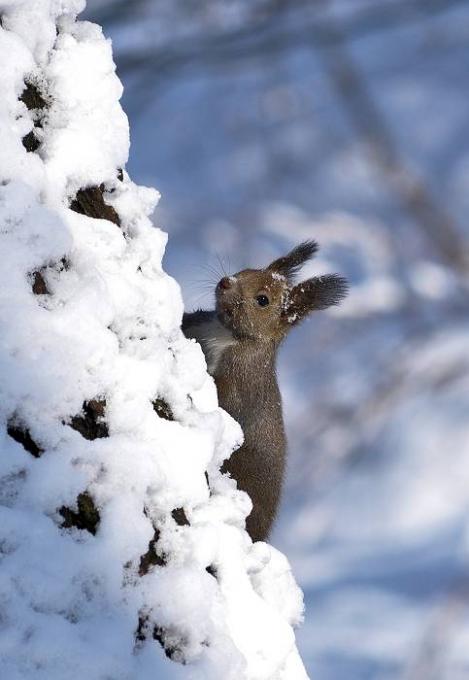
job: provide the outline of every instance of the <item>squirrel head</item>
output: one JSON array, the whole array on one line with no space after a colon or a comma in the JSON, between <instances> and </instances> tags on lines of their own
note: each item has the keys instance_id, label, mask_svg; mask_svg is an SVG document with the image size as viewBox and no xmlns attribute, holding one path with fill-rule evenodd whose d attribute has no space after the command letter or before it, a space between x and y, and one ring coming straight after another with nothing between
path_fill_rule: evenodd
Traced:
<instances>
[{"instance_id":1,"label":"squirrel head","mask_svg":"<svg viewBox=\"0 0 469 680\"><path fill-rule=\"evenodd\" d=\"M216 312L221 323L239 340L247 339L251 340L280 342L292 328L308 316L313 311L325 309L340 302L347 294L347 280L336 274L314 277L295 284L295 277L305 262L312 258L319 248L315 241L309 240L297 246L286 255L277 259L262 270L246 269L231 276L222 278L216 286Z\"/></svg>"}]
</instances>

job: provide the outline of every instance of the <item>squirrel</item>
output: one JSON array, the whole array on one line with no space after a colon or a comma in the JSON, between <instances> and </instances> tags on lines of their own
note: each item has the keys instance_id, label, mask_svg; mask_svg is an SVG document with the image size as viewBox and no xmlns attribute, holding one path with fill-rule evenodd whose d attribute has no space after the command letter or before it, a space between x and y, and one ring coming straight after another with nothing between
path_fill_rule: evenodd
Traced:
<instances>
[{"instance_id":1,"label":"squirrel","mask_svg":"<svg viewBox=\"0 0 469 680\"><path fill-rule=\"evenodd\" d=\"M272 527L279 505L285 469L286 442L281 399L276 373L276 357L279 346L290 330L311 313L337 304L346 296L348 287L347 280L336 274L314 277L295 285L295 278L301 268L318 251L318 244L312 240L307 240L263 269L245 269L231 276L224 276L215 287L216 306L213 311L199 310L184 314L182 328L184 335L200 343L206 359L208 370L215 380L220 406L239 422L244 433L244 444L222 465L222 472L227 472L250 497L253 507L246 521L246 528L253 541L266 540Z\"/></svg>"}]
</instances>

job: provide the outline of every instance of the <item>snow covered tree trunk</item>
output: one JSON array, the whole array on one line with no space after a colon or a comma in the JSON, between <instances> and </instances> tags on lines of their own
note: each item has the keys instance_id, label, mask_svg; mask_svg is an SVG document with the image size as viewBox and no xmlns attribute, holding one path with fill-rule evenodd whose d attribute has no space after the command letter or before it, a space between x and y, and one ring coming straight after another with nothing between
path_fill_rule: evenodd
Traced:
<instances>
[{"instance_id":1,"label":"snow covered tree trunk","mask_svg":"<svg viewBox=\"0 0 469 680\"><path fill-rule=\"evenodd\" d=\"M220 410L199 346L184 339L179 328L183 307L178 285L162 271L161 262L167 237L148 220L159 196L156 191L134 185L125 170L129 144L127 119L118 102L123 88L115 75L110 46L97 26L75 20L84 0L0 0L0 456L0 677L10 680L197 678L300 680L307 677L297 652L291 626L301 619L302 600L284 557L266 544L252 544L243 527L251 502L218 468L242 440L238 425Z\"/></svg>"}]
</instances>

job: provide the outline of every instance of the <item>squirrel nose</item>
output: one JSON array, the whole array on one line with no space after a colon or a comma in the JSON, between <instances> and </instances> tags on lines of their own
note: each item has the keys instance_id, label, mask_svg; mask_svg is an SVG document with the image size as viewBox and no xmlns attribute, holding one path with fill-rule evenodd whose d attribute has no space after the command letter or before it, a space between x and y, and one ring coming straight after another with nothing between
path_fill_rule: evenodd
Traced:
<instances>
[{"instance_id":1,"label":"squirrel nose","mask_svg":"<svg viewBox=\"0 0 469 680\"><path fill-rule=\"evenodd\" d=\"M232 283L229 277L224 277L219 281L218 286L219 288L224 289L229 289L232 285Z\"/></svg>"}]
</instances>

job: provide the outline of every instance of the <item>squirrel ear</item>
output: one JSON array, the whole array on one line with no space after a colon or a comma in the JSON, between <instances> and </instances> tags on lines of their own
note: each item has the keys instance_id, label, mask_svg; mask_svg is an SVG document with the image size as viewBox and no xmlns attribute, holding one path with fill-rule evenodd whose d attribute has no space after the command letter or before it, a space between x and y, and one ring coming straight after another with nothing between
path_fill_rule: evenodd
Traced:
<instances>
[{"instance_id":1,"label":"squirrel ear","mask_svg":"<svg viewBox=\"0 0 469 680\"><path fill-rule=\"evenodd\" d=\"M293 287L289 292L284 309L283 315L288 324L293 325L299 322L307 316L312 311L325 309L331 306L339 304L342 299L347 295L348 289L348 284L346 279L336 274L331 274L312 278L302 282Z\"/></svg>"},{"instance_id":2,"label":"squirrel ear","mask_svg":"<svg viewBox=\"0 0 469 680\"><path fill-rule=\"evenodd\" d=\"M297 246L286 255L272 262L267 268L268 271L274 272L283 276L288 280L292 280L306 261L312 258L319 248L318 244L313 240L307 240Z\"/></svg>"}]
</instances>

